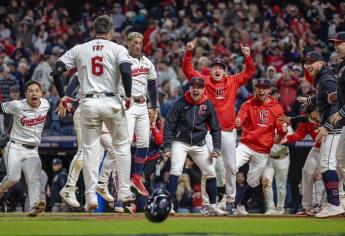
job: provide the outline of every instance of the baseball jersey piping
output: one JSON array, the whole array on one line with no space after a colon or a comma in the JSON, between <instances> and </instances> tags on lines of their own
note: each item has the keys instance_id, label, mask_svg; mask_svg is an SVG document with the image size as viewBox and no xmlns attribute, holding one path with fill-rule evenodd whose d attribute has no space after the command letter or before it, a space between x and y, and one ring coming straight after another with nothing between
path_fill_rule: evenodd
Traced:
<instances>
[{"instance_id":1,"label":"baseball jersey piping","mask_svg":"<svg viewBox=\"0 0 345 236\"><path fill-rule=\"evenodd\" d=\"M328 153L328 169L329 171L330 162L330 158L333 142L335 133L334 135L333 133L332 138L332 139L330 147Z\"/></svg>"}]
</instances>

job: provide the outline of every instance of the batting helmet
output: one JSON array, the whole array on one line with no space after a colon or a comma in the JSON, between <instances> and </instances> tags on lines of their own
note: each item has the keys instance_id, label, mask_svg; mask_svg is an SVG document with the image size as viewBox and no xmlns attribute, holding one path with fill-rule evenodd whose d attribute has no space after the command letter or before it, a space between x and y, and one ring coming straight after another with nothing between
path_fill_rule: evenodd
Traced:
<instances>
[{"instance_id":1,"label":"batting helmet","mask_svg":"<svg viewBox=\"0 0 345 236\"><path fill-rule=\"evenodd\" d=\"M146 218L151 222L158 223L163 222L168 216L170 212L172 205L171 197L170 193L166 190L160 189L155 189L151 195L148 198L144 209Z\"/></svg>"}]
</instances>

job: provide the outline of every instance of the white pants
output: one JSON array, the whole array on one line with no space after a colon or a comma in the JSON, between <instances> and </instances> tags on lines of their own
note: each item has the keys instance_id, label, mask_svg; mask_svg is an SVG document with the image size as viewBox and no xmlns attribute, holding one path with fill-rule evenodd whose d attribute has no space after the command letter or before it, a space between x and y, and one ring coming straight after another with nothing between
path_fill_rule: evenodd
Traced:
<instances>
[{"instance_id":1,"label":"white pants","mask_svg":"<svg viewBox=\"0 0 345 236\"><path fill-rule=\"evenodd\" d=\"M103 121L106 126L112 138L112 144L116 157L116 165L120 167L117 169L118 175L122 177L119 180L119 200L131 196L130 185L130 173L131 163L130 146L128 136L128 130L126 117L120 97L101 97L97 98L83 99L80 105L81 109L82 142L84 157L84 163L83 163L86 194L86 202L92 201L95 202L97 198L96 197L95 190L98 180L98 168L100 148L100 138L102 131L102 127Z\"/></svg>"},{"instance_id":2,"label":"white pants","mask_svg":"<svg viewBox=\"0 0 345 236\"><path fill-rule=\"evenodd\" d=\"M201 146L191 145L183 142L177 141L172 141L172 149L171 166L170 175L179 176L182 174L183 169L186 158L188 154L200 169L202 174L206 179L215 178L216 176L213 162L214 162L213 158L211 157L206 145Z\"/></svg>"},{"instance_id":3,"label":"white pants","mask_svg":"<svg viewBox=\"0 0 345 236\"><path fill-rule=\"evenodd\" d=\"M214 164L214 166L216 173L217 186L220 187L224 186L225 184L225 172L224 163L222 159L222 156L220 156L213 162ZM205 179L202 175L201 184L202 204L205 205L209 205L209 199L206 190L206 177ZM206 145L210 153L213 151L213 146L212 137L209 132L208 132L205 139L206 141Z\"/></svg>"},{"instance_id":4,"label":"white pants","mask_svg":"<svg viewBox=\"0 0 345 236\"><path fill-rule=\"evenodd\" d=\"M321 143L320 151L321 159L320 157L321 172L323 173L327 171L328 170L335 170L337 169L336 152L338 143L340 138L340 134L328 134L324 142Z\"/></svg>"},{"instance_id":5,"label":"white pants","mask_svg":"<svg viewBox=\"0 0 345 236\"><path fill-rule=\"evenodd\" d=\"M267 165L269 154L267 154L259 153L251 149L244 144L241 143L237 146L236 151L236 170L238 171L239 168L247 162L249 161L249 170L247 176L247 181L248 185L254 188L260 185L260 181L263 173Z\"/></svg>"},{"instance_id":6,"label":"white pants","mask_svg":"<svg viewBox=\"0 0 345 236\"><path fill-rule=\"evenodd\" d=\"M344 186L345 176L345 125L342 130L342 132L339 138L339 140L336 151L337 169L337 171L339 179L339 195L341 198L345 198Z\"/></svg>"},{"instance_id":7,"label":"white pants","mask_svg":"<svg viewBox=\"0 0 345 236\"><path fill-rule=\"evenodd\" d=\"M11 187L19 181L21 177L21 171L23 171L28 188L29 203L31 207L35 203L40 199L40 176L42 167L40 158L37 149L29 149L25 148L20 144L11 143L11 141L9 141L6 146L4 152L4 161L6 166L7 174L2 181L0 185L0 193L4 193Z\"/></svg>"},{"instance_id":8,"label":"white pants","mask_svg":"<svg viewBox=\"0 0 345 236\"><path fill-rule=\"evenodd\" d=\"M315 147L313 147L310 151L307 158L302 170L302 205L304 209L309 210L313 208L313 197L314 177L316 172L321 170L320 169L320 149Z\"/></svg>"},{"instance_id":9,"label":"white pants","mask_svg":"<svg viewBox=\"0 0 345 236\"><path fill-rule=\"evenodd\" d=\"M148 148L149 146L150 134L150 123L149 119L147 105L145 101L145 103L138 104L140 103L134 103L132 107L126 111L126 114L128 126L128 131L130 142L131 144L133 140L134 131L136 135L136 147L139 148Z\"/></svg>"},{"instance_id":10,"label":"white pants","mask_svg":"<svg viewBox=\"0 0 345 236\"><path fill-rule=\"evenodd\" d=\"M229 202L233 202L235 201L236 191L236 131L222 131L221 134L221 153L224 166L220 168L222 171L223 167L225 171L225 174L221 174L219 175L223 178L224 175L227 196L226 197L226 201ZM209 148L213 149L212 141L211 136L207 137L206 136L206 141Z\"/></svg>"},{"instance_id":11,"label":"white pants","mask_svg":"<svg viewBox=\"0 0 345 236\"><path fill-rule=\"evenodd\" d=\"M288 153L284 158L278 159L274 159L271 157L269 157L267 164L262 176L262 181L263 191L265 198L266 205L267 209L275 209L274 200L274 195L272 186L273 178L274 177L276 181L277 197L277 208L284 209L286 196L286 189L287 179L290 161L290 156Z\"/></svg>"},{"instance_id":12,"label":"white pants","mask_svg":"<svg viewBox=\"0 0 345 236\"><path fill-rule=\"evenodd\" d=\"M77 152L71 162L69 170L68 179L66 185L75 187L82 169L83 163L83 157L82 140L81 135L82 137L82 131L80 123L80 108L78 107L74 114L73 118L74 124L74 128L76 132L78 149L77 148ZM111 172L115 167L115 152L112 146L112 140L110 134L103 123L102 129L102 133L100 138L100 142L103 149L107 152L102 165L99 177L99 181L103 182L107 182L109 178ZM103 150L101 150L99 156L103 156Z\"/></svg>"}]
</instances>

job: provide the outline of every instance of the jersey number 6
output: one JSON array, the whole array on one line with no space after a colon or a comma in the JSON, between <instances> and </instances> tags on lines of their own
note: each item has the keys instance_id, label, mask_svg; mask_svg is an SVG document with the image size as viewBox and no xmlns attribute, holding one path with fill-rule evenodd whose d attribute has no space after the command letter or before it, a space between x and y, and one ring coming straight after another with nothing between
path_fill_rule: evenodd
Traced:
<instances>
[{"instance_id":1,"label":"jersey number 6","mask_svg":"<svg viewBox=\"0 0 345 236\"><path fill-rule=\"evenodd\" d=\"M99 56L94 56L96 57L91 58L92 66L92 74L96 76L98 76L102 75L104 70L103 65L99 62L103 62L103 57Z\"/></svg>"}]
</instances>

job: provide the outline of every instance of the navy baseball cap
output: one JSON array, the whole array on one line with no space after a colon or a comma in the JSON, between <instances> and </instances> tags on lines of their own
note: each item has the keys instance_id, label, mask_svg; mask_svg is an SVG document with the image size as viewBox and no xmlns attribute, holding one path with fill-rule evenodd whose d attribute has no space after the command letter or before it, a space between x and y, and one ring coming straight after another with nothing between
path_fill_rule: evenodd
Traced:
<instances>
[{"instance_id":1,"label":"navy baseball cap","mask_svg":"<svg viewBox=\"0 0 345 236\"><path fill-rule=\"evenodd\" d=\"M303 63L307 61L324 61L323 56L319 53L315 51L311 51L307 53L306 54L302 59L302 61Z\"/></svg>"},{"instance_id":2,"label":"navy baseball cap","mask_svg":"<svg viewBox=\"0 0 345 236\"><path fill-rule=\"evenodd\" d=\"M199 77L194 77L189 81L189 85L196 84L198 84L202 86L203 88L204 86L204 79Z\"/></svg>"},{"instance_id":3,"label":"navy baseball cap","mask_svg":"<svg viewBox=\"0 0 345 236\"><path fill-rule=\"evenodd\" d=\"M337 33L334 38L329 39L329 41L336 42L341 42L341 43L345 42L345 31L344 31Z\"/></svg>"},{"instance_id":4,"label":"navy baseball cap","mask_svg":"<svg viewBox=\"0 0 345 236\"><path fill-rule=\"evenodd\" d=\"M62 163L61 159L57 158L54 158L52 164L53 165L57 165L62 164Z\"/></svg>"},{"instance_id":5,"label":"navy baseball cap","mask_svg":"<svg viewBox=\"0 0 345 236\"><path fill-rule=\"evenodd\" d=\"M267 78L260 78L256 80L256 82L255 87L260 86L262 86L271 87L272 85L271 81Z\"/></svg>"},{"instance_id":6,"label":"navy baseball cap","mask_svg":"<svg viewBox=\"0 0 345 236\"><path fill-rule=\"evenodd\" d=\"M219 65L223 67L225 71L227 67L227 66L223 59L219 58L215 58L212 62L211 67L213 67L215 65Z\"/></svg>"}]
</instances>

